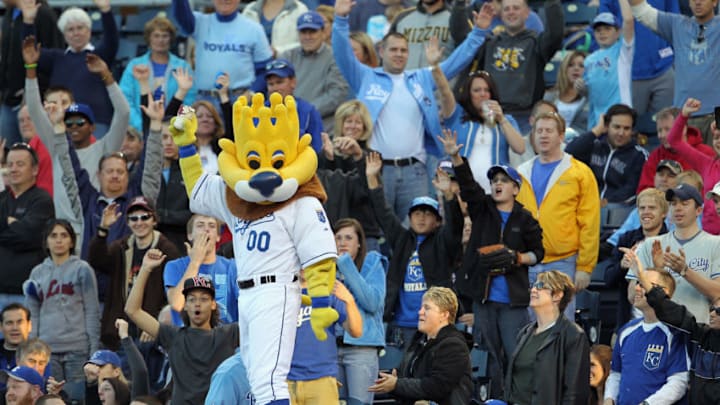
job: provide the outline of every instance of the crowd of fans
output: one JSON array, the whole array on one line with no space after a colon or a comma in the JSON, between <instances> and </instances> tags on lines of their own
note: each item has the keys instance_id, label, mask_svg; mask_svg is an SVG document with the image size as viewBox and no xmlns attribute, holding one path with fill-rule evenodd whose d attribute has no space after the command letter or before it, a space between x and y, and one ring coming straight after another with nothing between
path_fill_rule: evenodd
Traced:
<instances>
[{"instance_id":1,"label":"crowd of fans","mask_svg":"<svg viewBox=\"0 0 720 405\"><path fill-rule=\"evenodd\" d=\"M711 88L720 78L715 56L720 40L716 1L693 0L683 15L677 2L654 0L600 0L587 26L566 26L561 0L529 4L526 0L461 1L339 0L260 0L240 6L240 0L216 0L210 13L193 10L188 0L172 0L169 16L157 15L146 23L143 38L148 50L115 72L121 31L111 0L94 0L102 30L95 36L89 11L74 7L55 11L43 0L6 0L0 40L0 240L1 402L12 404L249 404L254 402L242 358L238 296L253 285L238 279L230 228L219 219L193 213L169 122L187 104L197 115L197 148L205 173L217 173L220 139L233 139L233 102L259 91L295 97L301 134L310 134L318 160L317 176L328 194L324 207L336 237L338 274L330 305L341 315L324 342L317 340L308 323L311 306L301 306L288 382L290 398L275 398L270 404L371 404L377 395L390 395L400 403L466 404L492 398L488 404L720 404L720 240L720 96ZM593 280L618 293L617 324L611 345L593 344L575 320L577 297ZM475 352L485 353L486 387L480 391ZM657 136L637 133L640 122L652 115ZM552 87L546 84L546 65L554 60L559 67ZM181 36L194 44L186 56L175 53ZM584 46L565 39L583 30L591 37ZM382 358L391 351L404 353L402 362L390 364ZM305 287L302 271L292 282Z\"/></svg>"}]
</instances>

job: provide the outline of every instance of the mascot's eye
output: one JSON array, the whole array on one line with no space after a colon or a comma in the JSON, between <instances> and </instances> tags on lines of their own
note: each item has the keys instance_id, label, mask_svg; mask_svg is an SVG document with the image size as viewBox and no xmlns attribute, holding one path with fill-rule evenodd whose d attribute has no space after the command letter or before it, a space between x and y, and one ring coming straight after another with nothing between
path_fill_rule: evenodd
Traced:
<instances>
[{"instance_id":1,"label":"mascot's eye","mask_svg":"<svg viewBox=\"0 0 720 405\"><path fill-rule=\"evenodd\" d=\"M261 165L259 153L252 151L248 153L247 157L248 161L248 165L251 169L255 170L259 169Z\"/></svg>"},{"instance_id":2,"label":"mascot's eye","mask_svg":"<svg viewBox=\"0 0 720 405\"><path fill-rule=\"evenodd\" d=\"M275 169L279 169L283 167L285 155L282 151L278 150L273 153L272 160L272 165Z\"/></svg>"}]
</instances>

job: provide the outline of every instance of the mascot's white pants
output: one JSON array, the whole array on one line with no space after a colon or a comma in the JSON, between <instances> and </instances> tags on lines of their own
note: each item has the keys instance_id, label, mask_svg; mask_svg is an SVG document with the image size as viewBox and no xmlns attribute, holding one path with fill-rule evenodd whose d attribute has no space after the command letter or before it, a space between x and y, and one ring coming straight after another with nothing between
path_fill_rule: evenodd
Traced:
<instances>
[{"instance_id":1,"label":"mascot's white pants","mask_svg":"<svg viewBox=\"0 0 720 405\"><path fill-rule=\"evenodd\" d=\"M297 320L301 302L301 289L298 282L281 283L279 279L277 283L262 284L251 288L240 290L238 300L239 329L241 356L247 370L249 383L257 404L262 405L278 399L290 399L286 380L290 369L297 328Z\"/></svg>"}]
</instances>

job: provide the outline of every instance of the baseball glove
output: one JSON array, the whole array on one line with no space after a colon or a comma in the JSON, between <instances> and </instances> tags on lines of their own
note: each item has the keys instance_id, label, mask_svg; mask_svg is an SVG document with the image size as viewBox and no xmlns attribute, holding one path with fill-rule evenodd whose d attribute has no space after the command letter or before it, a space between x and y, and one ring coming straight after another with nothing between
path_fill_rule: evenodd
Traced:
<instances>
[{"instance_id":1,"label":"baseball glove","mask_svg":"<svg viewBox=\"0 0 720 405\"><path fill-rule=\"evenodd\" d=\"M502 244L495 244L478 248L479 258L479 262L482 267L487 268L492 275L503 274L513 265L517 263L518 254L513 250L508 248Z\"/></svg>"}]
</instances>

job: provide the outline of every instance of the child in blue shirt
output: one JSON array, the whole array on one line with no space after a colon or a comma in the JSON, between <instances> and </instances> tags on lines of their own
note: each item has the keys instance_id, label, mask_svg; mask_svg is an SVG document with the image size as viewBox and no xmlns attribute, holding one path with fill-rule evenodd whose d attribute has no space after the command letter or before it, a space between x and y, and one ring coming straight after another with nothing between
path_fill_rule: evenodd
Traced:
<instances>
[{"instance_id":1,"label":"child in blue shirt","mask_svg":"<svg viewBox=\"0 0 720 405\"><path fill-rule=\"evenodd\" d=\"M618 0L623 18L622 27L613 14L608 12L599 13L593 21L592 26L595 39L600 48L585 59L584 85L588 94L589 104L588 130L592 129L599 121L599 117L611 106L615 104L625 104L632 107L631 89L632 79L632 64L634 49L634 22L631 10L627 0Z\"/></svg>"}]
</instances>

